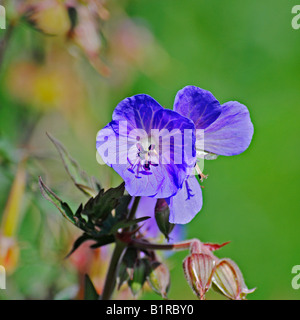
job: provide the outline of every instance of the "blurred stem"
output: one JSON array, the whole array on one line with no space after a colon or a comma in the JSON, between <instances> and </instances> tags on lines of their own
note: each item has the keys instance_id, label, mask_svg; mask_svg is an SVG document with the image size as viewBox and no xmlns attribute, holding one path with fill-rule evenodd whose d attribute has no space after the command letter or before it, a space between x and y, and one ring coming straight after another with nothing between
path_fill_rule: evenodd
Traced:
<instances>
[{"instance_id":1,"label":"blurred stem","mask_svg":"<svg viewBox=\"0 0 300 320\"><path fill-rule=\"evenodd\" d=\"M0 44L0 67L1 67L3 62L5 53L10 39L11 39L13 32L14 29L17 23L17 20L11 20L11 21L8 26L5 33L3 38L1 39Z\"/></svg>"},{"instance_id":2,"label":"blurred stem","mask_svg":"<svg viewBox=\"0 0 300 320\"><path fill-rule=\"evenodd\" d=\"M116 284L116 280L120 263L121 262L126 249L127 245L125 242L121 241L117 238L116 239L116 243L113 254L111 259L106 278L104 288L102 294L102 300L110 300ZM130 220L134 219L135 215L140 199L140 197L135 197L134 202L128 216L128 220ZM128 227L124 231L128 231Z\"/></svg>"}]
</instances>

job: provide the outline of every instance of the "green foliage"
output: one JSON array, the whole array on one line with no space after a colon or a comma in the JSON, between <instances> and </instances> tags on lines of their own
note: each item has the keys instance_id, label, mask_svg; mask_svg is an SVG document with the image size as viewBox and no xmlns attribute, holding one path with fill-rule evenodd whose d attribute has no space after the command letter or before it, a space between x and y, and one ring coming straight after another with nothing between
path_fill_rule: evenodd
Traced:
<instances>
[{"instance_id":1,"label":"green foliage","mask_svg":"<svg viewBox=\"0 0 300 320\"><path fill-rule=\"evenodd\" d=\"M88 275L86 273L85 277L84 290L84 300L98 300L99 298L99 296L93 284L93 283Z\"/></svg>"}]
</instances>

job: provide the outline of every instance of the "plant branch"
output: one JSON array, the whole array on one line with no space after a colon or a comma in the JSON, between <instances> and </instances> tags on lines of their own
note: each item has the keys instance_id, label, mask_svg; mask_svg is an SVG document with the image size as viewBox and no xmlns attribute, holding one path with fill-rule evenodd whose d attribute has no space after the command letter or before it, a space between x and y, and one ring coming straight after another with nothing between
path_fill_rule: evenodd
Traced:
<instances>
[{"instance_id":1,"label":"plant branch","mask_svg":"<svg viewBox=\"0 0 300 320\"><path fill-rule=\"evenodd\" d=\"M177 251L186 250L190 250L192 245L199 242L199 240L195 239L193 239L181 242L170 244L157 244L144 241L136 239L131 239L129 245L140 249L157 250L172 250Z\"/></svg>"},{"instance_id":2,"label":"plant branch","mask_svg":"<svg viewBox=\"0 0 300 320\"><path fill-rule=\"evenodd\" d=\"M128 245L126 242L122 241L117 237L116 238L116 243L113 254L111 259L106 278L104 288L102 294L102 300L110 300L116 284L116 280L120 263L122 260L125 250ZM128 216L128 221L134 219L135 215L140 199L140 197L135 197L134 202ZM124 231L128 231L129 228L125 228Z\"/></svg>"},{"instance_id":3,"label":"plant branch","mask_svg":"<svg viewBox=\"0 0 300 320\"><path fill-rule=\"evenodd\" d=\"M116 244L114 250L110 263L106 277L104 288L103 290L101 299L104 300L110 300L114 289L116 284L116 279L120 262L122 259L125 252L126 244L116 240Z\"/></svg>"}]
</instances>

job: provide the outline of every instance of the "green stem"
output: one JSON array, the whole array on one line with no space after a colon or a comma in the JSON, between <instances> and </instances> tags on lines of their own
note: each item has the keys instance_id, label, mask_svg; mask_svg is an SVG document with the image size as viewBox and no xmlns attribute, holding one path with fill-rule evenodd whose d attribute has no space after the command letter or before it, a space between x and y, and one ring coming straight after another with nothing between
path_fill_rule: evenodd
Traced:
<instances>
[{"instance_id":1,"label":"green stem","mask_svg":"<svg viewBox=\"0 0 300 320\"><path fill-rule=\"evenodd\" d=\"M109 268L107 274L104 287L102 294L102 300L110 300L114 289L116 284L116 280L118 269L120 262L122 259L125 252L126 244L116 240L116 243L113 254L111 259Z\"/></svg>"},{"instance_id":2,"label":"green stem","mask_svg":"<svg viewBox=\"0 0 300 320\"><path fill-rule=\"evenodd\" d=\"M102 294L102 300L110 300L116 284L116 280L120 263L121 262L126 249L127 245L126 243L121 241L117 238L116 239L116 243L113 254L111 259L106 278L104 288ZM134 202L128 216L128 220L130 220L134 219L135 215L140 199L140 197L135 197ZM127 227L124 231L128 231Z\"/></svg>"},{"instance_id":3,"label":"green stem","mask_svg":"<svg viewBox=\"0 0 300 320\"><path fill-rule=\"evenodd\" d=\"M136 211L140 201L141 197L139 196L137 197L135 197L134 202L128 216L128 220L133 220L135 216Z\"/></svg>"}]
</instances>

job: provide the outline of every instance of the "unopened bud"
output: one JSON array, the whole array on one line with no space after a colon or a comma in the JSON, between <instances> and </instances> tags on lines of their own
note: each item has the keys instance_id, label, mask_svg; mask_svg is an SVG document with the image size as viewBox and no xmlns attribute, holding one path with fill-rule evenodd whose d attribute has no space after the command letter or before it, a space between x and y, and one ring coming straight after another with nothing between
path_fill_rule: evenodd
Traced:
<instances>
[{"instance_id":1,"label":"unopened bud","mask_svg":"<svg viewBox=\"0 0 300 320\"><path fill-rule=\"evenodd\" d=\"M142 259L137 261L136 265L134 266L133 277L128 282L128 284L134 297L137 297L140 292L142 289L149 271L149 263L147 259Z\"/></svg>"},{"instance_id":2,"label":"unopened bud","mask_svg":"<svg viewBox=\"0 0 300 320\"><path fill-rule=\"evenodd\" d=\"M167 293L169 289L170 285L170 276L169 269L163 264L157 261L156 261L151 264L151 270L149 275L147 278L149 284L153 291L157 293L163 297L165 299L167 299Z\"/></svg>"},{"instance_id":3,"label":"unopened bud","mask_svg":"<svg viewBox=\"0 0 300 320\"><path fill-rule=\"evenodd\" d=\"M158 199L155 208L155 218L160 231L162 232L165 237L169 240L169 235L175 226L176 225L169 222L170 210L168 205L165 199Z\"/></svg>"},{"instance_id":4,"label":"unopened bud","mask_svg":"<svg viewBox=\"0 0 300 320\"><path fill-rule=\"evenodd\" d=\"M215 269L215 260L210 256L206 254L194 253L189 256L184 260L183 265L185 276L190 286L194 292L201 300L205 300L205 294L211 286L212 279L213 273Z\"/></svg>"},{"instance_id":5,"label":"unopened bud","mask_svg":"<svg viewBox=\"0 0 300 320\"><path fill-rule=\"evenodd\" d=\"M221 292L223 294L229 298L235 300L239 300L244 299L248 293L252 293L255 289L249 290L245 284L244 279L240 270L236 264L232 260L228 259L222 259L217 263L215 271L213 275L213 282Z\"/></svg>"}]
</instances>

